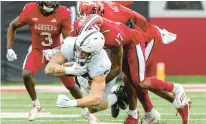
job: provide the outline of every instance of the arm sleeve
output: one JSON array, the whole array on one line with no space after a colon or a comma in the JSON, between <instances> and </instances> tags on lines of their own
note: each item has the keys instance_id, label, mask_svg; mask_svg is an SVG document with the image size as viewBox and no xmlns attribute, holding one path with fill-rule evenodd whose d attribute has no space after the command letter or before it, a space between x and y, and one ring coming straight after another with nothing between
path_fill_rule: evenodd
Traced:
<instances>
[{"instance_id":1,"label":"arm sleeve","mask_svg":"<svg viewBox=\"0 0 206 124\"><path fill-rule=\"evenodd\" d=\"M29 22L29 18L27 12L28 14L27 10L28 12L28 5L25 5L23 10L19 16L19 21L23 24L28 24Z\"/></svg>"},{"instance_id":2,"label":"arm sleeve","mask_svg":"<svg viewBox=\"0 0 206 124\"><path fill-rule=\"evenodd\" d=\"M71 14L68 8L67 9L66 11L65 9L64 16L65 18L63 20L61 25L62 27L62 32L70 32L71 30Z\"/></svg>"},{"instance_id":3,"label":"arm sleeve","mask_svg":"<svg viewBox=\"0 0 206 124\"><path fill-rule=\"evenodd\" d=\"M114 2L122 5L126 7L128 7L133 4L134 1L112 1Z\"/></svg>"}]
</instances>

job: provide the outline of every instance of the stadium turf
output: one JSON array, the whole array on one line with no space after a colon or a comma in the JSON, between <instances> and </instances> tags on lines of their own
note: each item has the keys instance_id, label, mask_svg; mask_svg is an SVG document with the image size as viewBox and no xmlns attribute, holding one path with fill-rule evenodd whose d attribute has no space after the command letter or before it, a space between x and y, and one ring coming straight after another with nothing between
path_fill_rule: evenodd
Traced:
<instances>
[{"instance_id":1,"label":"stadium turf","mask_svg":"<svg viewBox=\"0 0 206 124\"><path fill-rule=\"evenodd\" d=\"M1 124L88 124L81 116L81 109L75 108L57 108L55 104L58 93L38 93L39 98L42 105L42 109L38 119L32 122L29 122L26 117L27 113L30 109L30 105L31 103L30 98L28 94L24 92L1 93ZM193 102L190 117L190 124L206 124L206 108L205 104L206 98L206 92L187 92L186 94L191 98ZM151 93L151 98L156 108L161 114L161 119L163 120L158 121L158 124L181 124L180 116L175 116L176 111L170 103L152 94ZM122 124L127 115L126 111L121 111L119 116L115 119L111 117L110 112L110 108L108 110L95 114L100 120L102 124ZM144 113L141 105L138 102L138 110L139 108L141 119ZM65 94L70 94L68 93L62 93Z\"/></svg>"}]
</instances>

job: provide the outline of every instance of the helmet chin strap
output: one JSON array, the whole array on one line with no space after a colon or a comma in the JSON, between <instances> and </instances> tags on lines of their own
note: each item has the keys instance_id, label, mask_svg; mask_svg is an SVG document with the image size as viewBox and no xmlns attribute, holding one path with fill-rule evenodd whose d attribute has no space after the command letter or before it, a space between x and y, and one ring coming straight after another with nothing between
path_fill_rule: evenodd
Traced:
<instances>
[{"instance_id":1,"label":"helmet chin strap","mask_svg":"<svg viewBox=\"0 0 206 124\"><path fill-rule=\"evenodd\" d=\"M54 8L50 8L45 6L46 5L43 5L43 9L47 12L51 12L54 11Z\"/></svg>"}]
</instances>

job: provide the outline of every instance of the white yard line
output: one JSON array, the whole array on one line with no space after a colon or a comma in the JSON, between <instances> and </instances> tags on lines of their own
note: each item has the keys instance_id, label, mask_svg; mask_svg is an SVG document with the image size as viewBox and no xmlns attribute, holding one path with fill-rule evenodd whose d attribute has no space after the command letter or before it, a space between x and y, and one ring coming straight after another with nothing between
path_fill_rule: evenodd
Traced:
<instances>
[{"instance_id":1,"label":"white yard line","mask_svg":"<svg viewBox=\"0 0 206 124\"><path fill-rule=\"evenodd\" d=\"M38 92L69 92L64 86L56 85L49 86L47 85L42 85L40 86L36 86L37 93ZM186 92L206 92L206 84L183 84L184 87ZM24 86L1 86L1 91L4 92L26 92L26 90Z\"/></svg>"},{"instance_id":2,"label":"white yard line","mask_svg":"<svg viewBox=\"0 0 206 124\"><path fill-rule=\"evenodd\" d=\"M52 114L49 112L44 113L40 112L38 115L39 118L74 118L81 117L81 114ZM19 112L16 113L12 112L1 112L0 114L0 118L27 118L28 114L29 113ZM190 113L190 115L206 115L206 113ZM170 115L174 116L173 115L175 116L175 113L161 113L161 115ZM104 116L106 115L111 116L111 114L94 114L100 116ZM140 114L140 115L144 115L142 114L144 113ZM123 114L121 115L125 115L127 114Z\"/></svg>"}]
</instances>

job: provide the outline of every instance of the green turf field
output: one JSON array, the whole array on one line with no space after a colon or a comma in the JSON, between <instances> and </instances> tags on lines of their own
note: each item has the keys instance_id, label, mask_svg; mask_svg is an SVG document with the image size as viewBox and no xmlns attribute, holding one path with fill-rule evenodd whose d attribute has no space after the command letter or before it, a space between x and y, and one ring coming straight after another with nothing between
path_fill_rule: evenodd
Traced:
<instances>
[{"instance_id":1,"label":"green turf field","mask_svg":"<svg viewBox=\"0 0 206 124\"><path fill-rule=\"evenodd\" d=\"M54 117L49 117L43 118L41 117L36 120L32 122L30 122L25 118L19 118L19 115L13 116L16 118L1 118L1 124L87 124L87 122L82 118L80 114L81 110L77 108L57 108L55 104L57 96L57 95L61 93L38 93L39 98L43 108L41 112L44 114L49 115ZM30 98L27 93L2 93L1 96L1 111L2 113L6 112L15 113L22 113L27 114L30 108L31 102ZM186 94L191 98L193 102L191 112L190 120L190 124L206 124L206 92L191 92ZM158 121L158 124L181 124L181 121L179 116L175 116L175 110L171 104L151 94L151 97L154 104L156 108L161 114L161 121ZM100 120L102 124L115 123L119 124L123 124L123 122L127 115L126 111L121 111L119 117L115 119L111 117L110 113L110 109L107 110L102 112L97 113L96 115ZM140 116L142 117L144 112L140 104L138 102L138 108L140 112ZM68 117L63 117L63 116L67 116ZM71 116L75 116L76 117L71 117Z\"/></svg>"}]
</instances>

